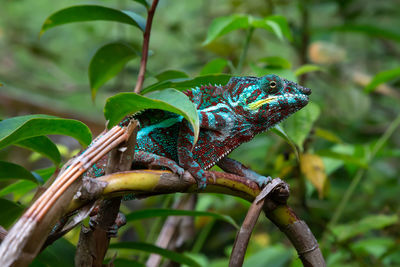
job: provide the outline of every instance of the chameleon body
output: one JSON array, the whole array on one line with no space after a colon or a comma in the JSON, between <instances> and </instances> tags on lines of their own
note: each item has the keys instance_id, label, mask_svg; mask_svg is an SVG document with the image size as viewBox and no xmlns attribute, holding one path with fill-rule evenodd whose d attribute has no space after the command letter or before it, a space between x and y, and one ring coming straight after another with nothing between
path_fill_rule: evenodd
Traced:
<instances>
[{"instance_id":1,"label":"chameleon body","mask_svg":"<svg viewBox=\"0 0 400 267\"><path fill-rule=\"evenodd\" d=\"M138 133L134 164L148 167L161 166L168 168L181 176L187 169L197 181L199 188L205 188L207 179L205 171L216 164L225 171L244 176L255 181L261 186L271 179L255 173L238 162L226 157L230 152L241 144L249 141L257 134L267 130L303 107L308 103L311 90L275 75L267 75L262 77L234 77L224 86L209 85L190 89L185 93L195 105L198 111L200 126L199 139L195 145L193 128L182 116L165 111L157 110L148 110L133 116L140 121L141 128ZM95 166L92 171L97 176L102 176L102 169Z\"/></svg>"}]
</instances>

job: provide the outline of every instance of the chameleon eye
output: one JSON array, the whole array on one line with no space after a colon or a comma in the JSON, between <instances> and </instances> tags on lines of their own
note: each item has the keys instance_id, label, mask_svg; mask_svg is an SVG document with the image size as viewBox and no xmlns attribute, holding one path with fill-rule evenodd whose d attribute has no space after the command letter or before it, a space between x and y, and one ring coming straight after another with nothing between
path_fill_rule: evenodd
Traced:
<instances>
[{"instance_id":1,"label":"chameleon eye","mask_svg":"<svg viewBox=\"0 0 400 267\"><path fill-rule=\"evenodd\" d=\"M278 83L275 81L271 81L269 84L269 93L277 93L278 89Z\"/></svg>"}]
</instances>

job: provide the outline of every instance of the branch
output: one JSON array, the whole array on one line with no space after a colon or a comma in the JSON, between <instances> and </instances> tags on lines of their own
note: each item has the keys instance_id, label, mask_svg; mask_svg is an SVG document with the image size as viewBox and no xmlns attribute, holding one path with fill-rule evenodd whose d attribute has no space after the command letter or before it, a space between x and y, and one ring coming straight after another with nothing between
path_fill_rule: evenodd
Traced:
<instances>
[{"instance_id":1,"label":"branch","mask_svg":"<svg viewBox=\"0 0 400 267\"><path fill-rule=\"evenodd\" d=\"M102 200L98 207L99 208L96 216L92 217L92 227L89 229L82 225L82 229L80 235L75 258L75 266L102 266L110 241L109 229L114 225L119 212L121 201L121 196L107 200ZM131 167L132 159L134 155L134 150L136 143L137 128L136 127L137 123L135 121L135 129L126 142L122 143L111 151L109 155L106 171L106 174L129 170ZM96 179L92 179L90 180L97 181Z\"/></svg>"},{"instance_id":2,"label":"branch","mask_svg":"<svg viewBox=\"0 0 400 267\"><path fill-rule=\"evenodd\" d=\"M186 171L182 178L167 171L147 170L138 170L112 174L97 179L108 184L103 190L103 198L109 198L134 193L136 198L142 198L162 194L166 194L179 192L186 193L222 193L230 195L237 196L249 201L254 201L261 191L256 183L243 177L238 176L222 172L212 172L208 177L215 177L215 181L211 179L207 181L208 186L203 190L198 190L196 180ZM289 239L297 251L301 260L305 266L325 266L324 260L315 238L305 222L301 221L286 203L288 196L288 186L284 183L280 183L264 201L263 210L265 214ZM78 209L86 204L83 200L74 199L70 204L68 211L71 212Z\"/></svg>"},{"instance_id":3,"label":"branch","mask_svg":"<svg viewBox=\"0 0 400 267\"><path fill-rule=\"evenodd\" d=\"M0 245L0 266L9 266L13 265L18 266L24 266L29 264L36 256L56 222L60 219L66 208L83 181L78 178L102 157L112 149L122 142L128 139L135 126L134 124L130 124L126 127L122 127L116 126L93 142L91 146L77 157L72 159L66 166L69 166L64 171L60 173L55 181L34 203L13 226L9 233Z\"/></svg>"},{"instance_id":4,"label":"branch","mask_svg":"<svg viewBox=\"0 0 400 267\"><path fill-rule=\"evenodd\" d=\"M249 240L260 214L265 202L265 200L273 191L277 189L279 190L283 183L284 187L284 182L279 178L272 180L272 182L266 185L260 193L254 200L251 206L248 211L243 223L236 237L233 247L229 263L229 267L242 267ZM287 198L289 195L289 190L286 186L287 192L287 197L283 199L282 203L286 203Z\"/></svg>"},{"instance_id":5,"label":"branch","mask_svg":"<svg viewBox=\"0 0 400 267\"><path fill-rule=\"evenodd\" d=\"M152 5L148 11L147 19L146 24L144 35L142 50L142 54L139 73L138 75L138 79L134 90L135 93L140 93L141 90L143 85L146 69L148 54L149 46L150 34L154 15L158 2L158 0L153 0L153 1Z\"/></svg>"}]
</instances>

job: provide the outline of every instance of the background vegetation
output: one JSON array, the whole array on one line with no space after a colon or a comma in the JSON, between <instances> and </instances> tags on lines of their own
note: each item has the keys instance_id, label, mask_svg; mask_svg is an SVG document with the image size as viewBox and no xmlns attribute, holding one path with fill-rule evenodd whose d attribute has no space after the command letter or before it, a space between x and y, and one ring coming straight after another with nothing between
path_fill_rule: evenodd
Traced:
<instances>
[{"instance_id":1,"label":"background vegetation","mask_svg":"<svg viewBox=\"0 0 400 267\"><path fill-rule=\"evenodd\" d=\"M155 16L150 44L150 55L144 88L183 71L191 78L212 73L258 76L274 72L313 89L310 106L281 125L292 143L270 132L259 136L233 152L232 156L264 175L282 178L291 185L290 204L311 229L318 239L329 266L400 266L399 233L399 157L400 87L400 13L399 2L395 0L380 1L342 0L257 1L219 0L187 1L161 0ZM89 4L79 1L18 0L2 2L0 10L0 82L0 116L4 119L15 116L42 113L77 119L88 125L96 135L104 128L105 121L102 110L106 99L114 94L133 90L139 68L142 33L137 27L121 23L103 21L77 23L50 29L38 39L44 20L56 11L74 4ZM206 266L226 266L236 231L229 223L208 217L200 217L195 220L195 230L181 249ZM244 266L297 266L301 264L291 246L278 229L265 218L261 218L253 235ZM32 198L35 183L23 180L12 180L0 171L0 224L8 227ZM132 49L128 57L123 58L116 69L127 63L119 74L104 84L99 80L88 80L88 69L98 49L109 43L122 41ZM44 179L50 176L52 163L35 152L14 146L9 146L0 151L0 159L22 165ZM231 216L238 223L244 218L248 204L235 198L221 195L199 195L196 210L213 211ZM70 265L79 230L74 230L48 249L51 253L44 254L34 263L40 266L48 264ZM118 240L131 240L154 243L163 221L159 218L131 222L120 230ZM161 196L147 199L124 202L123 211L171 206L177 196ZM146 8L137 1L90 1L89 3L127 10L146 16ZM63 136L51 136L65 161L80 147L76 140ZM146 254L133 257L131 251L119 250L117 267L131 260L144 262ZM167 70L179 70L163 78L156 75ZM296 158L292 145L297 146L300 152L300 162ZM117 56L111 49L111 58ZM90 99L96 93L95 102ZM110 259L115 251L110 251Z\"/></svg>"}]
</instances>

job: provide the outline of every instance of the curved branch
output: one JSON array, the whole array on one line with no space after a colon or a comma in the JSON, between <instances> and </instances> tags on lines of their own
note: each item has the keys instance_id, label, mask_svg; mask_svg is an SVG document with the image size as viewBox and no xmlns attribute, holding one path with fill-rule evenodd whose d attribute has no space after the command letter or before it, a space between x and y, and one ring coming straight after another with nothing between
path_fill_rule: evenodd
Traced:
<instances>
[{"instance_id":1,"label":"curved branch","mask_svg":"<svg viewBox=\"0 0 400 267\"><path fill-rule=\"evenodd\" d=\"M133 193L138 199L155 195L180 192L185 193L222 193L230 195L237 196L249 201L253 201L262 192L256 183L246 178L222 172L211 172L215 179L207 181L207 186L205 190L198 190L196 181L187 171L182 178L168 171L146 170L136 170L126 172L116 173L98 178L99 181L107 183L103 191L103 197L108 198ZM315 238L306 223L298 218L294 212L286 203L288 196L288 189L286 185L273 191L265 200L263 210L265 214L288 238L297 251L304 266L325 266L324 260ZM86 202L75 198L70 204L68 208L68 212L73 212L86 204Z\"/></svg>"}]
</instances>

